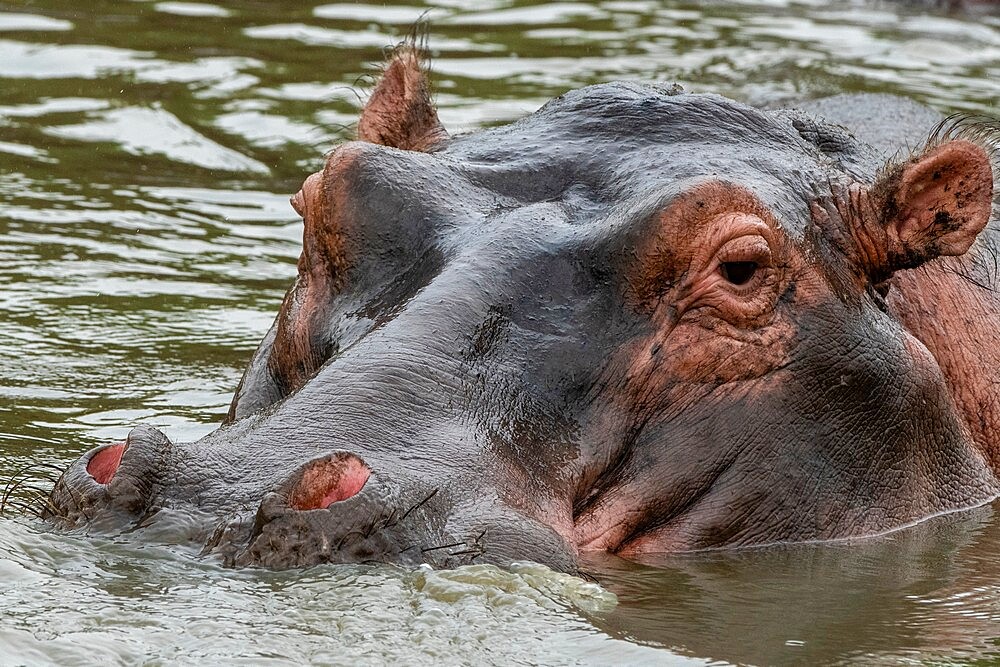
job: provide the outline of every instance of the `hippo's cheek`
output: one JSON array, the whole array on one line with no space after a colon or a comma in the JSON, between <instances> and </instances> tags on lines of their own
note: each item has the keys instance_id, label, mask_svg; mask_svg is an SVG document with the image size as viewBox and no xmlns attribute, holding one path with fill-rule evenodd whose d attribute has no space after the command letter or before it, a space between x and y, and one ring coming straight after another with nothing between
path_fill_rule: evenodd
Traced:
<instances>
[{"instance_id":1,"label":"hippo's cheek","mask_svg":"<svg viewBox=\"0 0 1000 667\"><path fill-rule=\"evenodd\" d=\"M788 365L798 330L791 321L778 317L769 326L756 331L740 333L721 323L707 328L700 323L683 323L668 331L658 330L623 347L616 355L610 367L615 375L624 379L623 389L615 403L630 410L652 410L658 413L668 412L675 401L689 402L692 385L700 387L752 383Z\"/></svg>"}]
</instances>

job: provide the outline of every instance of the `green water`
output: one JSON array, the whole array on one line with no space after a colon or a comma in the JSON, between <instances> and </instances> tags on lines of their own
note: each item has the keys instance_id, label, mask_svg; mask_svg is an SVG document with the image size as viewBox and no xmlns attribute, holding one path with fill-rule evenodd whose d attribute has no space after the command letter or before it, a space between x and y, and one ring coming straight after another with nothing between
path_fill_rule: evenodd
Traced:
<instances>
[{"instance_id":1,"label":"green water","mask_svg":"<svg viewBox=\"0 0 1000 667\"><path fill-rule=\"evenodd\" d=\"M122 437L135 422L153 423L175 441L195 440L220 420L249 355L271 321L294 273L302 226L286 201L332 146L347 138L382 52L428 10L436 100L452 133L517 119L568 88L615 79L666 80L756 103L771 103L857 90L899 92L944 110L1000 114L1000 7L953 13L891 3L766 0L738 3L626 1L541 3L451 0L393 6L250 0L213 3L39 0L0 3L0 479L38 461L64 465L95 444ZM227 570L182 548L58 534L27 518L0 517L0 664L570 664L841 663L940 664L1000 661L1000 518L988 507L859 544L796 547L670 558L640 566L608 557L587 564L601 586L524 565L509 572L477 567L450 572L331 566L284 573Z\"/></svg>"}]
</instances>

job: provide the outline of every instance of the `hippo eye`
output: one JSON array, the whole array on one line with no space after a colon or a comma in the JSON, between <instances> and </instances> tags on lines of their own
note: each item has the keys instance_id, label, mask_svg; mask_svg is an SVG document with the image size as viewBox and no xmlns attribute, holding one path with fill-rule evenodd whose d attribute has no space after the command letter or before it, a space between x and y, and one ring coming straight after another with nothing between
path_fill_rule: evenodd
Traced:
<instances>
[{"instance_id":1,"label":"hippo eye","mask_svg":"<svg viewBox=\"0 0 1000 667\"><path fill-rule=\"evenodd\" d=\"M733 261L720 263L719 270L722 277L729 282L735 285L743 285L750 281L754 276L758 268L758 263L753 261Z\"/></svg>"}]
</instances>

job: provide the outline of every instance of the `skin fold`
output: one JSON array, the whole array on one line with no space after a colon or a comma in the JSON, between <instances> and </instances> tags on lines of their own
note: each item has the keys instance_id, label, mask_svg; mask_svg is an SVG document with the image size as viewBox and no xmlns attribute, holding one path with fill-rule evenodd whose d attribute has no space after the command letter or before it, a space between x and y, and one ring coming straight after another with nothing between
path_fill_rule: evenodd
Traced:
<instances>
[{"instance_id":1,"label":"skin fold","mask_svg":"<svg viewBox=\"0 0 1000 667\"><path fill-rule=\"evenodd\" d=\"M405 44L394 53L360 117L357 140L337 146L291 201L305 223L298 275L236 390L228 416L218 430L194 443L172 443L152 427L136 426L125 444L90 451L64 473L48 501L47 515L56 524L90 530L174 530L228 564L291 567L328 562L390 562L439 566L531 559L573 573L582 551L608 551L621 556L867 536L988 502L998 494L1000 352L995 188L997 133L992 125L939 117L925 107L886 95L842 96L781 110L760 110L714 95L687 94L656 85L609 83L569 92L512 125L453 137L439 123L417 49Z\"/></svg>"}]
</instances>

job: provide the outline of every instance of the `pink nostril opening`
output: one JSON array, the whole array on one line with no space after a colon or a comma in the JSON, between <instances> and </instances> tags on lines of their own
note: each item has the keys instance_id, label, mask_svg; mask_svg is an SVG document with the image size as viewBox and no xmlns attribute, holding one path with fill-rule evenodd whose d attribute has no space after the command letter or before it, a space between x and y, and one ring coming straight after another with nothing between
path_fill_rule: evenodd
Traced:
<instances>
[{"instance_id":1,"label":"pink nostril opening","mask_svg":"<svg viewBox=\"0 0 1000 667\"><path fill-rule=\"evenodd\" d=\"M87 464L87 471L94 479L98 483L103 485L110 482L117 470L121 462L122 457L127 444L123 442L105 447L101 449L92 456Z\"/></svg>"},{"instance_id":2,"label":"pink nostril opening","mask_svg":"<svg viewBox=\"0 0 1000 667\"><path fill-rule=\"evenodd\" d=\"M290 494L289 503L292 508L299 510L325 509L334 503L345 500L357 494L363 488L370 476L371 472L367 465L358 457L352 454L338 454L331 457L313 462L304 470L300 479Z\"/></svg>"}]
</instances>

